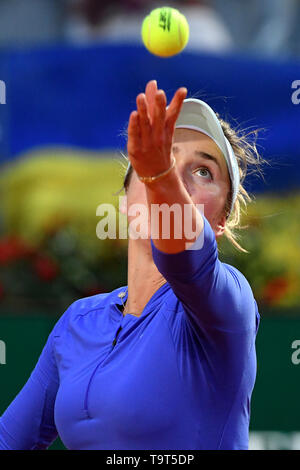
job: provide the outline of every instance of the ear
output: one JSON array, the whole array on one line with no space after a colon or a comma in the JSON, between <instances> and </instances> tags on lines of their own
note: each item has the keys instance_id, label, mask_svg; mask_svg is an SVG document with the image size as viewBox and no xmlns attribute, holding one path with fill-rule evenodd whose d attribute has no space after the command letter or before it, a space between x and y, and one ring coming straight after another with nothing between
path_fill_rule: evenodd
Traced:
<instances>
[{"instance_id":1,"label":"ear","mask_svg":"<svg viewBox=\"0 0 300 470\"><path fill-rule=\"evenodd\" d=\"M123 196L122 195L119 199L119 212L122 214L127 215L127 195Z\"/></svg>"},{"instance_id":2,"label":"ear","mask_svg":"<svg viewBox=\"0 0 300 470\"><path fill-rule=\"evenodd\" d=\"M215 230L214 230L216 238L217 238L223 235L225 230L226 224L226 216L224 215L222 215L217 225L216 226Z\"/></svg>"}]
</instances>

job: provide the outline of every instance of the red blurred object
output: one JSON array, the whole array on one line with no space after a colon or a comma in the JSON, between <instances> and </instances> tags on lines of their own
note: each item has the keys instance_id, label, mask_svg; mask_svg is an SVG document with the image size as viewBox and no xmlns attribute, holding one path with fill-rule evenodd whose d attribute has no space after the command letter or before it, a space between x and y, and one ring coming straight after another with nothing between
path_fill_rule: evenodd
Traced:
<instances>
[{"instance_id":1,"label":"red blurred object","mask_svg":"<svg viewBox=\"0 0 300 470\"><path fill-rule=\"evenodd\" d=\"M276 305L282 298L286 293L288 291L289 285L287 278L279 277L274 279L273 279L268 282L263 291L262 298L265 303L271 305Z\"/></svg>"},{"instance_id":2,"label":"red blurred object","mask_svg":"<svg viewBox=\"0 0 300 470\"><path fill-rule=\"evenodd\" d=\"M56 278L59 272L59 270L58 266L52 259L45 256L38 256L34 261L33 266L35 270L35 271L41 280L46 281L51 281Z\"/></svg>"},{"instance_id":3,"label":"red blurred object","mask_svg":"<svg viewBox=\"0 0 300 470\"><path fill-rule=\"evenodd\" d=\"M105 293L108 291L103 286L99 285L98 286L94 286L89 288L85 290L84 295L88 297L89 296L97 295L98 294Z\"/></svg>"},{"instance_id":4,"label":"red blurred object","mask_svg":"<svg viewBox=\"0 0 300 470\"><path fill-rule=\"evenodd\" d=\"M7 237L0 240L0 265L4 265L8 264L17 260L28 256L32 254L32 250L27 246L25 245L23 241L15 237Z\"/></svg>"},{"instance_id":5,"label":"red blurred object","mask_svg":"<svg viewBox=\"0 0 300 470\"><path fill-rule=\"evenodd\" d=\"M5 292L2 284L0 282L0 300L2 300L5 295Z\"/></svg>"}]
</instances>

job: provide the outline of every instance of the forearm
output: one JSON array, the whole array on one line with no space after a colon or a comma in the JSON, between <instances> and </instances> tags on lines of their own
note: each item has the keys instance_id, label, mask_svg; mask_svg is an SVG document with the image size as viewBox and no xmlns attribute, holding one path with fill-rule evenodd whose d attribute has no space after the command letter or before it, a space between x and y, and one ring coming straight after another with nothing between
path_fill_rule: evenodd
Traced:
<instances>
[{"instance_id":1,"label":"forearm","mask_svg":"<svg viewBox=\"0 0 300 470\"><path fill-rule=\"evenodd\" d=\"M187 246L195 241L203 230L203 219L199 211L193 202L178 174L176 166L172 171L162 178L150 183L145 184L147 197L148 208L151 224L151 231L153 242L156 248L165 253L178 253L186 250ZM157 214L157 205L166 204L167 206L163 212L163 216L158 218L155 214ZM173 213L170 209L173 205L177 206ZM162 217L165 217L165 226L162 222ZM169 224L169 230L165 231ZM153 234L157 235L154 238Z\"/></svg>"},{"instance_id":2,"label":"forearm","mask_svg":"<svg viewBox=\"0 0 300 470\"><path fill-rule=\"evenodd\" d=\"M53 336L52 332L49 336L37 363L29 378L23 387L0 418L0 449L22 450L39 449L46 449L56 437L57 432L54 420L54 406L57 392L59 385L59 377L53 353Z\"/></svg>"}]
</instances>

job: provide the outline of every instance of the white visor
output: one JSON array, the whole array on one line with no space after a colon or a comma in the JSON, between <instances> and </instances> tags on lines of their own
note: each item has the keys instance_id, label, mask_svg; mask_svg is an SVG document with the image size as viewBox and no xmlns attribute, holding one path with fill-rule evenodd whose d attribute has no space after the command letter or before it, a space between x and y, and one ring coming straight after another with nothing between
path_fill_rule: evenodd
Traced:
<instances>
[{"instance_id":1,"label":"white visor","mask_svg":"<svg viewBox=\"0 0 300 470\"><path fill-rule=\"evenodd\" d=\"M232 193L230 213L231 213L238 194L240 180L238 163L230 143L224 134L220 123L216 115L210 106L206 103L200 100L191 98L192 99L185 99L175 126L177 128L185 128L195 130L203 133L210 137L214 141L221 151L225 159L230 177ZM127 174L131 166L129 161L126 173Z\"/></svg>"}]
</instances>

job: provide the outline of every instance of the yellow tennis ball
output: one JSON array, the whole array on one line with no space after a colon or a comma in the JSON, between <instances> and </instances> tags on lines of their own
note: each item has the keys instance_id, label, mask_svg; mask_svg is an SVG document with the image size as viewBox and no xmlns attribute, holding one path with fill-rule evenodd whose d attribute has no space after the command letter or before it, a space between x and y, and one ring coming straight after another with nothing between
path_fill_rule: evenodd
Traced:
<instances>
[{"instance_id":1,"label":"yellow tennis ball","mask_svg":"<svg viewBox=\"0 0 300 470\"><path fill-rule=\"evenodd\" d=\"M185 16L176 9L169 7L163 7L152 10L150 13L143 21L141 33L144 45L151 53L161 57L169 57L179 53L183 50L187 43L189 38L189 26Z\"/></svg>"}]
</instances>

